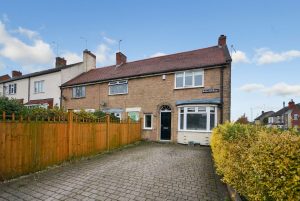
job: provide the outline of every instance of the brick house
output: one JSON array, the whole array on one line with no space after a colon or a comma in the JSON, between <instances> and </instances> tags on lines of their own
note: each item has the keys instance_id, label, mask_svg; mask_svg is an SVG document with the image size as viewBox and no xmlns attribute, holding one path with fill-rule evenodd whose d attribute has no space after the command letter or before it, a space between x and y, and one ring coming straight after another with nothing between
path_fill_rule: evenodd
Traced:
<instances>
[{"instance_id":1,"label":"brick house","mask_svg":"<svg viewBox=\"0 0 300 201\"><path fill-rule=\"evenodd\" d=\"M83 109L92 110L99 109L108 113L113 113L122 119L130 118L136 120L143 117L143 138L155 141L169 141L183 143L187 143L191 142L203 144L209 144L209 139L212 128L218 124L230 120L231 88L231 58L226 43L226 36L221 35L218 40L218 45L206 48L185 52L136 61L128 62L126 56L120 52L116 53L116 65L93 69L65 83L61 86L62 94L62 105L67 109Z\"/></svg>"},{"instance_id":2,"label":"brick house","mask_svg":"<svg viewBox=\"0 0 300 201\"><path fill-rule=\"evenodd\" d=\"M296 104L295 103L292 99L290 102L289 100L288 106L285 106L285 104L283 104L283 108L271 115L268 119L268 126L271 127L275 127L285 129L292 128L296 128L300 129L300 103Z\"/></svg>"}]
</instances>

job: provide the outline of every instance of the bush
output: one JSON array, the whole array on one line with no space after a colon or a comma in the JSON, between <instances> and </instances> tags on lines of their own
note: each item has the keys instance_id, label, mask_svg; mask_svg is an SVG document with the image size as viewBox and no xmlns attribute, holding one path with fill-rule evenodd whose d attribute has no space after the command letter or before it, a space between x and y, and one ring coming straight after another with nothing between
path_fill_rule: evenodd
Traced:
<instances>
[{"instance_id":1,"label":"bush","mask_svg":"<svg viewBox=\"0 0 300 201\"><path fill-rule=\"evenodd\" d=\"M24 108L24 107L20 102L15 99L9 99L6 97L0 97L0 113L1 115L4 110L7 113L5 114L12 115L10 114L15 113L17 115L18 115L23 112Z\"/></svg>"},{"instance_id":2,"label":"bush","mask_svg":"<svg viewBox=\"0 0 300 201\"><path fill-rule=\"evenodd\" d=\"M224 182L230 185L250 200L300 200L300 136L298 132L293 130L286 131L258 126L252 125L245 125L228 123L219 126L213 130L211 141L211 146L217 171L223 178Z\"/></svg>"}]
</instances>

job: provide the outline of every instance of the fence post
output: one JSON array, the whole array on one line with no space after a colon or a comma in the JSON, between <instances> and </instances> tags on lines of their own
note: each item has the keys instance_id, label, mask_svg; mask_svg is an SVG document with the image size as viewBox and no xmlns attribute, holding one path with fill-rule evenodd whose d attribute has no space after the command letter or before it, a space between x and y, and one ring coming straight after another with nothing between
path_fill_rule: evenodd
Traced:
<instances>
[{"instance_id":1,"label":"fence post","mask_svg":"<svg viewBox=\"0 0 300 201\"><path fill-rule=\"evenodd\" d=\"M15 113L12 113L12 121L15 121Z\"/></svg>"},{"instance_id":2,"label":"fence post","mask_svg":"<svg viewBox=\"0 0 300 201\"><path fill-rule=\"evenodd\" d=\"M108 113L106 116L106 133L107 143L106 141L107 145L107 149L109 152L110 148L110 116Z\"/></svg>"},{"instance_id":3,"label":"fence post","mask_svg":"<svg viewBox=\"0 0 300 201\"><path fill-rule=\"evenodd\" d=\"M130 128L131 123L131 119L128 115L127 120L128 133L127 131L128 138L127 143L130 144L131 142Z\"/></svg>"},{"instance_id":4,"label":"fence post","mask_svg":"<svg viewBox=\"0 0 300 201\"><path fill-rule=\"evenodd\" d=\"M6 113L7 112L3 111L2 116L3 121L7 120L6 119Z\"/></svg>"},{"instance_id":5,"label":"fence post","mask_svg":"<svg viewBox=\"0 0 300 201\"><path fill-rule=\"evenodd\" d=\"M143 129L143 118L140 118L140 122L138 123L140 123L140 127L139 131L138 140L141 140L142 137L141 137Z\"/></svg>"},{"instance_id":6,"label":"fence post","mask_svg":"<svg viewBox=\"0 0 300 201\"><path fill-rule=\"evenodd\" d=\"M69 108L68 113L68 117L67 130L68 138L68 142L69 148L68 146L69 152L69 158L72 157L73 153L73 139L72 141L73 135L73 110L70 110Z\"/></svg>"}]
</instances>

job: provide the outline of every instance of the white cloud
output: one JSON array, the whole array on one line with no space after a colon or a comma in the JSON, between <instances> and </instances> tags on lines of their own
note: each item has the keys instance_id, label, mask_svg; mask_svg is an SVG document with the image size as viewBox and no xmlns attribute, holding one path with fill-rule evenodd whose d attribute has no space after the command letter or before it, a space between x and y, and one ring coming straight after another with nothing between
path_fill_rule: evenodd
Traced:
<instances>
[{"instance_id":1,"label":"white cloud","mask_svg":"<svg viewBox=\"0 0 300 201\"><path fill-rule=\"evenodd\" d=\"M54 55L50 45L42 40L38 38L30 38L30 36L36 36L36 32L23 28L19 30L29 38L32 44L27 44L16 37L10 34L6 29L5 24L0 21L0 56L4 57L22 66L26 71L37 70L35 67L36 66L44 64L51 64L51 61L53 61Z\"/></svg>"},{"instance_id":2,"label":"white cloud","mask_svg":"<svg viewBox=\"0 0 300 201\"><path fill-rule=\"evenodd\" d=\"M247 57L245 53L239 50L237 51L232 53L232 59L233 63L250 63L250 61Z\"/></svg>"},{"instance_id":3,"label":"white cloud","mask_svg":"<svg viewBox=\"0 0 300 201\"><path fill-rule=\"evenodd\" d=\"M278 83L270 87L264 89L263 92L268 95L271 96L273 95L278 96L284 96L282 97L289 96L300 96L300 85L290 85L283 82L279 83Z\"/></svg>"},{"instance_id":4,"label":"white cloud","mask_svg":"<svg viewBox=\"0 0 300 201\"><path fill-rule=\"evenodd\" d=\"M254 61L259 65L274 63L282 62L284 61L288 61L296 58L300 58L300 51L296 50L291 50L283 52L278 53L274 52L267 48L261 48L256 50L256 53L254 57Z\"/></svg>"},{"instance_id":5,"label":"white cloud","mask_svg":"<svg viewBox=\"0 0 300 201\"><path fill-rule=\"evenodd\" d=\"M241 91L248 92L253 92L257 91L262 93L268 96L282 96L280 97L290 96L294 97L296 96L300 96L300 84L298 85L293 85L287 84L283 82L280 82L268 87L261 84L253 83L244 85L239 88Z\"/></svg>"},{"instance_id":6,"label":"white cloud","mask_svg":"<svg viewBox=\"0 0 300 201\"><path fill-rule=\"evenodd\" d=\"M162 56L165 56L167 54L160 52L159 52L152 54L150 57L150 58Z\"/></svg>"},{"instance_id":7,"label":"white cloud","mask_svg":"<svg viewBox=\"0 0 300 201\"><path fill-rule=\"evenodd\" d=\"M21 33L20 34L25 36L29 38L29 39L33 39L38 37L39 36L38 32L27 29L20 27L19 26L18 30L16 30L17 33Z\"/></svg>"},{"instance_id":8,"label":"white cloud","mask_svg":"<svg viewBox=\"0 0 300 201\"><path fill-rule=\"evenodd\" d=\"M111 45L115 44L118 42L116 40L105 36L104 35L103 39L105 42Z\"/></svg>"},{"instance_id":9,"label":"white cloud","mask_svg":"<svg viewBox=\"0 0 300 201\"><path fill-rule=\"evenodd\" d=\"M239 89L242 91L248 92L259 91L263 89L264 89L264 85L255 83L251 83L253 84L246 84L240 87Z\"/></svg>"},{"instance_id":10,"label":"white cloud","mask_svg":"<svg viewBox=\"0 0 300 201\"><path fill-rule=\"evenodd\" d=\"M71 64L79 62L82 62L83 59L79 54L67 51L65 52L61 55L61 56L65 58L67 62L67 64Z\"/></svg>"},{"instance_id":11,"label":"white cloud","mask_svg":"<svg viewBox=\"0 0 300 201\"><path fill-rule=\"evenodd\" d=\"M96 53L97 63L101 65L111 65L115 63L115 54L109 46L103 43L97 46Z\"/></svg>"}]
</instances>

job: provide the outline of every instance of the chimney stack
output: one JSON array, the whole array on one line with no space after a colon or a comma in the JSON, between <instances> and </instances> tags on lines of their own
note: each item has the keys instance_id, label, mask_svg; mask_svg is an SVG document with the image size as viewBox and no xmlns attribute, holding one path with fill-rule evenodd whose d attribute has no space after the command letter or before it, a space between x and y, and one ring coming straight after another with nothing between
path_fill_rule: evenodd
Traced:
<instances>
[{"instance_id":1,"label":"chimney stack","mask_svg":"<svg viewBox=\"0 0 300 201\"><path fill-rule=\"evenodd\" d=\"M96 55L95 55L88 50L86 48L83 52L83 61L85 69L85 72L89 71L89 70L97 68L96 67Z\"/></svg>"},{"instance_id":2,"label":"chimney stack","mask_svg":"<svg viewBox=\"0 0 300 201\"><path fill-rule=\"evenodd\" d=\"M291 100L288 104L288 108L291 109L293 109L295 107L295 103L292 98Z\"/></svg>"},{"instance_id":3,"label":"chimney stack","mask_svg":"<svg viewBox=\"0 0 300 201\"><path fill-rule=\"evenodd\" d=\"M8 74L4 74L6 75L0 76L0 81L5 81L10 79L11 78Z\"/></svg>"},{"instance_id":4,"label":"chimney stack","mask_svg":"<svg viewBox=\"0 0 300 201\"><path fill-rule=\"evenodd\" d=\"M218 39L218 45L219 47L223 47L226 46L226 36L224 35L220 35Z\"/></svg>"},{"instance_id":5,"label":"chimney stack","mask_svg":"<svg viewBox=\"0 0 300 201\"><path fill-rule=\"evenodd\" d=\"M22 72L14 70L12 72L12 78L14 78L22 76Z\"/></svg>"},{"instance_id":6,"label":"chimney stack","mask_svg":"<svg viewBox=\"0 0 300 201\"><path fill-rule=\"evenodd\" d=\"M127 62L127 58L123 53L119 52L117 52L116 55L116 65L119 66L126 63Z\"/></svg>"},{"instance_id":7,"label":"chimney stack","mask_svg":"<svg viewBox=\"0 0 300 201\"><path fill-rule=\"evenodd\" d=\"M283 108L285 108L285 101L283 101Z\"/></svg>"},{"instance_id":8,"label":"chimney stack","mask_svg":"<svg viewBox=\"0 0 300 201\"><path fill-rule=\"evenodd\" d=\"M61 67L66 66L67 61L63 58L59 57L56 57L56 61L55 66L57 68Z\"/></svg>"}]
</instances>

